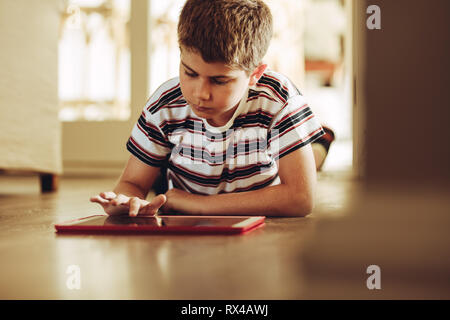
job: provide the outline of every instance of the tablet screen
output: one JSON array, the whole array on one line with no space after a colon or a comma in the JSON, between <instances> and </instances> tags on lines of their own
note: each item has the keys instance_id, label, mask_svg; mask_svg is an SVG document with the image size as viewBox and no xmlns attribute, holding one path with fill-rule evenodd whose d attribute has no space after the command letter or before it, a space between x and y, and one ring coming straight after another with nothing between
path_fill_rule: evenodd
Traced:
<instances>
[{"instance_id":1,"label":"tablet screen","mask_svg":"<svg viewBox=\"0 0 450 320\"><path fill-rule=\"evenodd\" d=\"M172 216L174 217L162 216L157 217L151 216L142 216L132 217L124 215L122 216L96 216L89 218L79 220L71 223L72 226L145 226L166 227L170 227L174 226L179 227L209 227L231 227L249 220L249 224L253 219L246 217L192 217Z\"/></svg>"}]
</instances>

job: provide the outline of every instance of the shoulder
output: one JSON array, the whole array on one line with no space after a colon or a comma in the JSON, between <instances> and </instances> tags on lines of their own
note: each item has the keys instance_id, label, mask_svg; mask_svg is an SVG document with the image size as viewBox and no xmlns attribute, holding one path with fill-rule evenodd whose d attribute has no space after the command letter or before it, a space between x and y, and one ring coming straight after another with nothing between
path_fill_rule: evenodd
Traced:
<instances>
[{"instance_id":1,"label":"shoulder","mask_svg":"<svg viewBox=\"0 0 450 320\"><path fill-rule=\"evenodd\" d=\"M271 70L265 71L265 72L254 86L249 87L247 102L248 106L247 109L249 113L263 113L271 118L275 116L290 103L299 104L305 104L304 99L299 89L295 85L295 84L282 74Z\"/></svg>"},{"instance_id":2,"label":"shoulder","mask_svg":"<svg viewBox=\"0 0 450 320\"><path fill-rule=\"evenodd\" d=\"M150 97L144 106L143 113L147 119L151 119L156 124L158 124L175 119L182 119L188 117L190 113L190 109L181 91L179 78L175 77L161 84Z\"/></svg>"},{"instance_id":3,"label":"shoulder","mask_svg":"<svg viewBox=\"0 0 450 320\"><path fill-rule=\"evenodd\" d=\"M289 78L282 74L271 70L266 70L256 84L255 87L265 89L278 100L284 103L292 97L294 96L301 95L300 90L296 86Z\"/></svg>"},{"instance_id":4,"label":"shoulder","mask_svg":"<svg viewBox=\"0 0 450 320\"><path fill-rule=\"evenodd\" d=\"M180 86L179 78L177 77L169 80L160 85L150 97L145 105L144 110L151 114L155 114L157 112L166 105L178 100L182 97Z\"/></svg>"}]
</instances>

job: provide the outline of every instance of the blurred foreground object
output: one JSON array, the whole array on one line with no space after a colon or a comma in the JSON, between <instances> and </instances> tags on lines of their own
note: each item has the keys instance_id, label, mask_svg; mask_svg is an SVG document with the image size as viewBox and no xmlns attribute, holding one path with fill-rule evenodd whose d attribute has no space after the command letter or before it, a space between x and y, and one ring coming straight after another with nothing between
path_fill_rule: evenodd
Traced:
<instances>
[{"instance_id":1,"label":"blurred foreground object","mask_svg":"<svg viewBox=\"0 0 450 320\"><path fill-rule=\"evenodd\" d=\"M448 121L450 117L450 96L446 93L449 82L450 31L446 26L447 14L450 10L450 2L446 0L424 1L383 1L354 1L353 16L355 92L354 119L355 163L365 186L359 191L352 193L343 218L323 220L318 224L316 233L309 241L309 246L302 258L307 284L305 294L312 298L369 299L450 299L450 161ZM382 21L381 30L367 30L366 25L366 8L373 4L381 7ZM378 265L381 271L381 290L369 289L365 283L370 276L365 270L371 265Z\"/></svg>"},{"instance_id":2,"label":"blurred foreground object","mask_svg":"<svg viewBox=\"0 0 450 320\"><path fill-rule=\"evenodd\" d=\"M354 195L354 201L346 217L326 220L318 224L315 236L309 241L303 257L305 277L307 283L305 296L315 299L450 299L450 236L448 232L450 225L450 200L447 192L426 188L410 188L397 186L389 188L380 185L366 190ZM369 290L365 284L370 275L365 272L369 265L378 265L381 271L381 290Z\"/></svg>"}]
</instances>

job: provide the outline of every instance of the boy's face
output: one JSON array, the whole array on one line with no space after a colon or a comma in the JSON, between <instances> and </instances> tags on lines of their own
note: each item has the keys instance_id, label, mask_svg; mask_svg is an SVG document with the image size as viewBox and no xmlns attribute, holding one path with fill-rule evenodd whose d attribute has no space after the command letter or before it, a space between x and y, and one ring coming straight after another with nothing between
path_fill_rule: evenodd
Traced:
<instances>
[{"instance_id":1,"label":"boy's face","mask_svg":"<svg viewBox=\"0 0 450 320\"><path fill-rule=\"evenodd\" d=\"M252 75L248 76L244 70L240 69L233 69L222 63L217 62L213 63L206 63L199 53L181 48L180 75L180 85L183 95L195 114L200 117L208 120L208 123L214 126L224 126L232 116L238 105L241 99L246 92L249 84L253 84Z\"/></svg>"}]
</instances>

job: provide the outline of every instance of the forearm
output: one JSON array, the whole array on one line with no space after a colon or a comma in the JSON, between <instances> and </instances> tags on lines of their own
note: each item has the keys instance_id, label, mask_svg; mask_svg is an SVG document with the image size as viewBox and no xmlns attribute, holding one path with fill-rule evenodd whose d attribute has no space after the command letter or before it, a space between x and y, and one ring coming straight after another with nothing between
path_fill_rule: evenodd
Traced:
<instances>
[{"instance_id":1,"label":"forearm","mask_svg":"<svg viewBox=\"0 0 450 320\"><path fill-rule=\"evenodd\" d=\"M120 180L117 184L113 191L117 194L122 194L131 197L137 197L141 199L146 199L148 192L147 192L143 190L137 185L133 183L128 181Z\"/></svg>"},{"instance_id":2,"label":"forearm","mask_svg":"<svg viewBox=\"0 0 450 320\"><path fill-rule=\"evenodd\" d=\"M233 193L205 196L190 194L188 195L187 204L183 211L189 214L212 215L253 215L276 216L306 216L312 209L312 199L311 195L301 194L281 183L280 185L267 187L257 190L237 193Z\"/></svg>"}]
</instances>

